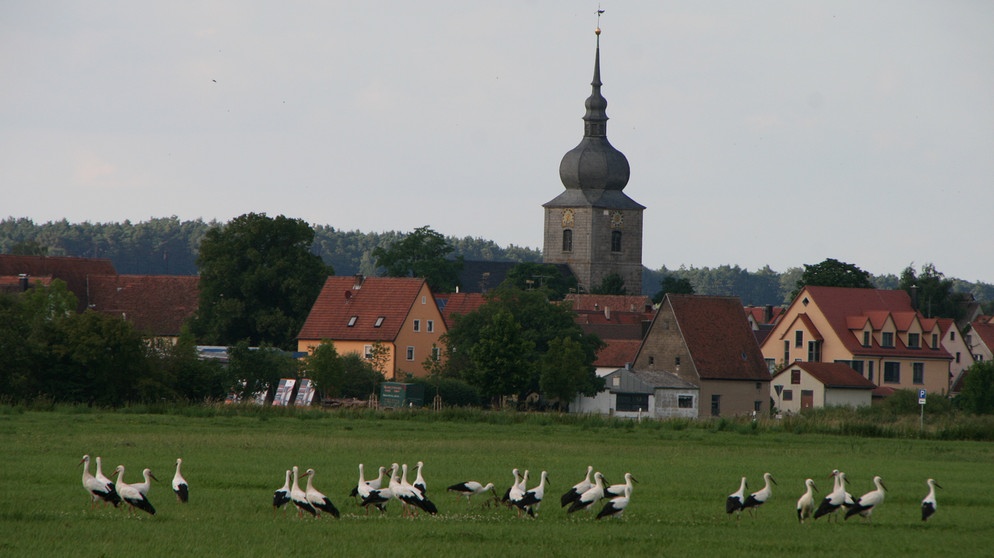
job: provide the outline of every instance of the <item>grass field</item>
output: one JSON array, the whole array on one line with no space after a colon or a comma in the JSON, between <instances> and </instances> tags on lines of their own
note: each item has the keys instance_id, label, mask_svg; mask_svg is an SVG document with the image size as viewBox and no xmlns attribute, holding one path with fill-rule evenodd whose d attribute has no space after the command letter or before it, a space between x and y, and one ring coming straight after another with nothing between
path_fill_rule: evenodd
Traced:
<instances>
[{"instance_id":1,"label":"grass field","mask_svg":"<svg viewBox=\"0 0 994 558\"><path fill-rule=\"evenodd\" d=\"M6 449L0 469L0 556L391 556L414 555L451 556L897 556L989 556L994 545L994 449L991 443L787 434L745 430L733 432L655 423L607 427L534 420L520 424L359 418L333 414L190 417L174 415L101 412L26 412L0 412L0 443ZM359 462L367 467L423 460L430 494L440 515L402 518L395 502L385 516L365 515L347 496L357 478ZM832 487L827 475L836 467L847 472L854 496L872 490L872 476L881 475L890 491L869 525L856 517L836 525L824 519L800 526L793 510L807 476L815 479L823 497ZM124 463L129 481L139 481L141 468L150 466L158 478L149 495L159 514L132 517L114 508L92 510L81 484L79 460L84 453L103 456L105 473ZM501 493L510 484L512 467L531 470L534 485L541 470L549 471L551 487L537 519L517 518L512 510L459 503L443 487L463 480L493 481ZM624 519L595 521L591 515L568 515L558 505L558 496L583 476L588 463L617 483L630 470L639 481ZM299 520L292 511L273 516L271 493L283 483L283 471L293 465L316 469L315 485L334 500L343 513L341 519ZM724 513L724 501L745 474L756 491L766 470L778 480L771 500L753 517L731 518ZM169 486L177 456L184 458L184 473L191 486L191 503L179 505ZM938 512L925 524L919 519L928 476L940 481Z\"/></svg>"}]
</instances>

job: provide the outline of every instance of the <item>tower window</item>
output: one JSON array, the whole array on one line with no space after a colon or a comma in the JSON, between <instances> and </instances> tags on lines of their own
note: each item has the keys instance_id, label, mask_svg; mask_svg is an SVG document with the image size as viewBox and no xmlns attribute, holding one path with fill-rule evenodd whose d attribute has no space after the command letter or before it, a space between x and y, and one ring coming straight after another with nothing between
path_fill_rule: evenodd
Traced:
<instances>
[{"instance_id":1,"label":"tower window","mask_svg":"<svg viewBox=\"0 0 994 558\"><path fill-rule=\"evenodd\" d=\"M622 246L622 232L617 230L613 230L611 234L611 252L621 252Z\"/></svg>"},{"instance_id":2,"label":"tower window","mask_svg":"<svg viewBox=\"0 0 994 558\"><path fill-rule=\"evenodd\" d=\"M573 231L570 229L563 230L562 245L562 251L567 252L571 252L573 247Z\"/></svg>"}]
</instances>

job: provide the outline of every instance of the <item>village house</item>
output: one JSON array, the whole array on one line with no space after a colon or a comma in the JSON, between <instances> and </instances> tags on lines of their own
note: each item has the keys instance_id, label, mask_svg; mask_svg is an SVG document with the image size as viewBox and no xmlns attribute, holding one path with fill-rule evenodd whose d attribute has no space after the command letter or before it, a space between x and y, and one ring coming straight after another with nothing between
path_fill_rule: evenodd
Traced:
<instances>
[{"instance_id":1,"label":"village house","mask_svg":"<svg viewBox=\"0 0 994 558\"><path fill-rule=\"evenodd\" d=\"M339 354L357 353L369 359L374 359L374 347L384 349L382 374L389 381L402 381L409 375L415 377L429 376L424 364L428 358L438 358L441 350L440 338L447 330L445 321L425 280L418 278L365 277L358 275L328 277L311 310L297 338L299 352L311 353L322 343L332 343Z\"/></svg>"},{"instance_id":2,"label":"village house","mask_svg":"<svg viewBox=\"0 0 994 558\"><path fill-rule=\"evenodd\" d=\"M930 393L945 394L949 389L949 375L951 356L941 343L942 331L936 319L925 318L913 308L909 295L903 290L858 289L834 287L805 286L789 306L762 345L762 352L771 370L779 370L798 362L825 362L846 364L877 386L894 389L925 389Z\"/></svg>"},{"instance_id":3,"label":"village house","mask_svg":"<svg viewBox=\"0 0 994 558\"><path fill-rule=\"evenodd\" d=\"M146 338L163 340L173 344L178 340L182 327L197 311L199 303L199 276L125 275L88 275L87 280L87 307L91 310L127 321Z\"/></svg>"},{"instance_id":4,"label":"village house","mask_svg":"<svg viewBox=\"0 0 994 558\"><path fill-rule=\"evenodd\" d=\"M774 375L771 382L775 396L775 405L781 412L796 413L804 409L834 406L865 407L871 404L873 391L876 386L846 364L801 361L793 363Z\"/></svg>"},{"instance_id":5,"label":"village house","mask_svg":"<svg viewBox=\"0 0 994 558\"><path fill-rule=\"evenodd\" d=\"M36 282L49 285L54 278L65 282L68 290L77 297L77 311L81 313L87 309L87 277L93 275L114 275L117 271L109 259L18 255L10 255L2 254L0 258L0 278L0 282L8 292L24 291Z\"/></svg>"}]
</instances>

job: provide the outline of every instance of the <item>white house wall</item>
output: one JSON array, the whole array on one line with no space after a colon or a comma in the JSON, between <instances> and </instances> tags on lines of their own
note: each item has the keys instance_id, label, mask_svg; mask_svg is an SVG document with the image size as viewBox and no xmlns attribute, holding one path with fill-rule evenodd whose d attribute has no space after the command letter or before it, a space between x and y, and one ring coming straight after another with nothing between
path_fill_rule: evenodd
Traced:
<instances>
[{"instance_id":1,"label":"white house wall","mask_svg":"<svg viewBox=\"0 0 994 558\"><path fill-rule=\"evenodd\" d=\"M650 407L654 409L654 413L657 418L697 418L699 414L700 394L699 390L656 389L654 396L650 396ZM693 404L691 408L679 408L678 401L680 396L691 396L693 399Z\"/></svg>"},{"instance_id":2,"label":"white house wall","mask_svg":"<svg viewBox=\"0 0 994 558\"><path fill-rule=\"evenodd\" d=\"M872 398L872 390L866 389L832 389L830 388L825 391L825 406L842 406L859 407L870 406Z\"/></svg>"}]
</instances>

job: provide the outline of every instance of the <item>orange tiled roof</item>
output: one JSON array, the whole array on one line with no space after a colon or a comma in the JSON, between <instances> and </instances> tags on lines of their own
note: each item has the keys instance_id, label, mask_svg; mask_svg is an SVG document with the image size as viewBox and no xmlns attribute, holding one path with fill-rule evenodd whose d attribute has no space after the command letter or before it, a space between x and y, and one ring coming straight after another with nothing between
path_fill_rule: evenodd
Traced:
<instances>
[{"instance_id":1,"label":"orange tiled roof","mask_svg":"<svg viewBox=\"0 0 994 558\"><path fill-rule=\"evenodd\" d=\"M182 325L196 312L199 302L199 276L127 275L90 275L89 279L88 298L89 308L105 314L124 318L141 332L156 336L178 336Z\"/></svg>"},{"instance_id":2,"label":"orange tiled roof","mask_svg":"<svg viewBox=\"0 0 994 558\"><path fill-rule=\"evenodd\" d=\"M651 312L652 304L650 297L642 295L609 295L579 294L571 293L564 296L564 302L571 302L575 311L593 311L602 312L606 307L612 312L635 312L640 313Z\"/></svg>"},{"instance_id":3,"label":"orange tiled roof","mask_svg":"<svg viewBox=\"0 0 994 558\"><path fill-rule=\"evenodd\" d=\"M874 383L867 379L847 365L838 363L812 362L794 362L777 373L774 377L787 373L792 369L797 368L803 369L825 386L831 388L866 389L871 391L877 387Z\"/></svg>"},{"instance_id":4,"label":"orange tiled roof","mask_svg":"<svg viewBox=\"0 0 994 558\"><path fill-rule=\"evenodd\" d=\"M299 334L297 339L391 341L395 339L425 283L423 278L398 278L376 277L363 278L360 288L355 288L356 278L352 276L332 276L327 279ZM382 322L377 327L376 322L382 317ZM354 316L353 326L348 325Z\"/></svg>"},{"instance_id":5,"label":"orange tiled roof","mask_svg":"<svg viewBox=\"0 0 994 558\"><path fill-rule=\"evenodd\" d=\"M626 364L634 362L635 357L641 344L641 340L635 339L602 339L607 345L598 352L594 364L597 367L624 367Z\"/></svg>"},{"instance_id":6,"label":"orange tiled roof","mask_svg":"<svg viewBox=\"0 0 994 558\"><path fill-rule=\"evenodd\" d=\"M971 325L974 335L980 339L990 350L994 351L994 324L988 323L975 322Z\"/></svg>"},{"instance_id":7,"label":"orange tiled roof","mask_svg":"<svg viewBox=\"0 0 994 558\"><path fill-rule=\"evenodd\" d=\"M474 311L488 301L483 293L468 293L462 292L455 293L439 294L435 295L436 300L441 312L447 328L451 328L453 324L453 317L456 315L464 315Z\"/></svg>"}]
</instances>

